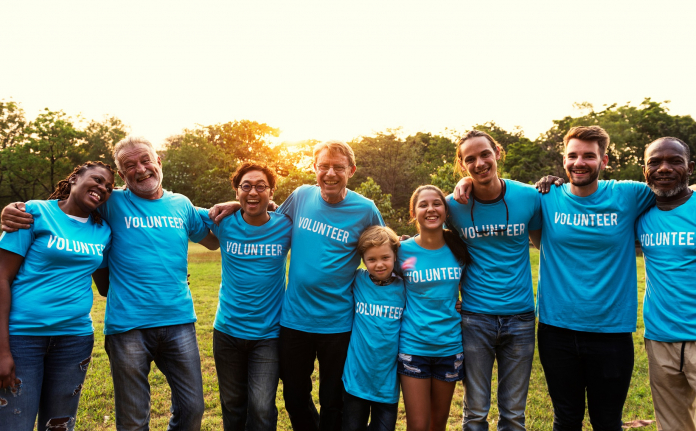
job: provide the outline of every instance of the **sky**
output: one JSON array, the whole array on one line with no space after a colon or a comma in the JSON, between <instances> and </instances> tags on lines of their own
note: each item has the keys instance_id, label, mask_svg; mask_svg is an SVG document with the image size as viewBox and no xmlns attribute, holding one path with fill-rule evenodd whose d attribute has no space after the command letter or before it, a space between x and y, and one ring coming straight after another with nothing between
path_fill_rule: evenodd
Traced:
<instances>
[{"instance_id":1,"label":"sky","mask_svg":"<svg viewBox=\"0 0 696 431\"><path fill-rule=\"evenodd\" d=\"M280 141L351 139L398 127L404 135L419 132L462 134L474 124L493 121L508 130L520 126L531 140L552 126L552 120L581 113L573 108L574 102L590 102L598 111L604 104L640 103L646 96L658 101L670 100L670 113L696 116L696 25L696 2L692 0L593 0L379 1L283 1L269 0L241 1L63 1L6 0L0 3L0 99L18 101L32 120L44 107L93 120L115 115L128 125L131 134L144 136L159 147L167 137L196 126L248 119L281 129Z\"/></svg>"}]
</instances>

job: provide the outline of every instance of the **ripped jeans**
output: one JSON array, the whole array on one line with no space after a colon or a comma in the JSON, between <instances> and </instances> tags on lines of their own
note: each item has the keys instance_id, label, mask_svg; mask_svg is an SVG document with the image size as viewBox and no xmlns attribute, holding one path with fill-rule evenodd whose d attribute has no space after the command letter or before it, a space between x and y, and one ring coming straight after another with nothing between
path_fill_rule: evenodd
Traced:
<instances>
[{"instance_id":1,"label":"ripped jeans","mask_svg":"<svg viewBox=\"0 0 696 431\"><path fill-rule=\"evenodd\" d=\"M0 390L0 431L32 431L38 415L38 431L50 430L73 431L82 388L90 361L94 342L94 336L9 336L10 348L15 364L15 374L17 379L21 380L21 384L13 390L8 388Z\"/></svg>"}]
</instances>

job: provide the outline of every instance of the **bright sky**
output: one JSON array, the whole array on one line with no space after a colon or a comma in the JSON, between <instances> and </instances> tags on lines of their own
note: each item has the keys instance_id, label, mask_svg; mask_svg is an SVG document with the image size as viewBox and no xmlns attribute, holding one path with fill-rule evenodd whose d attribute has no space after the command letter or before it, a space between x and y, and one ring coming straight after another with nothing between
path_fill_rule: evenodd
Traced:
<instances>
[{"instance_id":1,"label":"bright sky","mask_svg":"<svg viewBox=\"0 0 696 431\"><path fill-rule=\"evenodd\" d=\"M508 129L520 125L530 139L552 126L552 120L579 113L573 110L573 102L588 101L598 108L611 103L641 102L645 96L659 101L671 100L671 113L696 116L696 28L693 24L696 8L694 0L587 0L383 1L379 0L265 1L51 1L13 0L0 3L0 39L3 43L0 67L0 99L19 101L32 120L44 107L95 120L113 114L129 125L132 134L145 136L157 145L184 128L243 119L255 120L282 129L281 140L352 138L401 126L406 134L421 131L441 133L447 128L462 132L474 124L491 120Z\"/></svg>"}]
</instances>

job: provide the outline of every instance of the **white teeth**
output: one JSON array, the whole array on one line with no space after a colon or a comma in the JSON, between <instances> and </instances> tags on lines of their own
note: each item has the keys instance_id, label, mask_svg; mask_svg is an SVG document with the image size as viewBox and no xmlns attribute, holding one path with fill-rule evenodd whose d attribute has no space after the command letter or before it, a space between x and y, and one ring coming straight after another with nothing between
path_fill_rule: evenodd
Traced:
<instances>
[{"instance_id":1,"label":"white teeth","mask_svg":"<svg viewBox=\"0 0 696 431\"><path fill-rule=\"evenodd\" d=\"M89 192L90 195L95 197L99 200L101 200L101 196L94 192Z\"/></svg>"}]
</instances>

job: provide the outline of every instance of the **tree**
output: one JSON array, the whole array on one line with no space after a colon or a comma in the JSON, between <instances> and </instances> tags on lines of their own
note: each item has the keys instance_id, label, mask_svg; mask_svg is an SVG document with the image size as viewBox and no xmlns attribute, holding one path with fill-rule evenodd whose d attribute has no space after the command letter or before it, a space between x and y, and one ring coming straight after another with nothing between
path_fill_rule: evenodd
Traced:
<instances>
[{"instance_id":1,"label":"tree","mask_svg":"<svg viewBox=\"0 0 696 431\"><path fill-rule=\"evenodd\" d=\"M391 195L383 193L381 187L372 178L368 178L365 182L361 183L354 191L373 201L379 210L386 225L393 229L398 235L414 235L416 231L415 226L409 223L408 208L393 209L391 201Z\"/></svg>"},{"instance_id":2,"label":"tree","mask_svg":"<svg viewBox=\"0 0 696 431\"><path fill-rule=\"evenodd\" d=\"M435 173L431 174L431 179L430 183L438 187L447 195L451 194L454 190L454 188L459 180L459 175L455 173L453 163L446 163L439 167L438 167Z\"/></svg>"},{"instance_id":3,"label":"tree","mask_svg":"<svg viewBox=\"0 0 696 431\"><path fill-rule=\"evenodd\" d=\"M101 161L112 166L116 170L116 165L113 156L113 149L118 142L127 136L127 128L120 119L113 117L105 117L101 122L93 120L88 123L84 130L84 145L81 145L80 151L78 155L79 160L73 160L76 165L89 160L96 161Z\"/></svg>"},{"instance_id":4,"label":"tree","mask_svg":"<svg viewBox=\"0 0 696 431\"><path fill-rule=\"evenodd\" d=\"M316 184L316 178L314 172L293 167L286 176L277 178L276 188L273 199L278 205L282 204L295 189L306 184Z\"/></svg>"}]
</instances>

